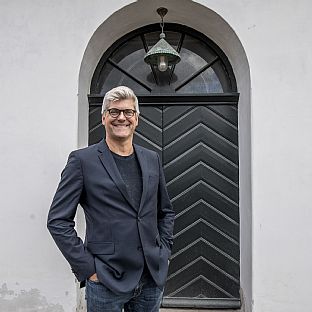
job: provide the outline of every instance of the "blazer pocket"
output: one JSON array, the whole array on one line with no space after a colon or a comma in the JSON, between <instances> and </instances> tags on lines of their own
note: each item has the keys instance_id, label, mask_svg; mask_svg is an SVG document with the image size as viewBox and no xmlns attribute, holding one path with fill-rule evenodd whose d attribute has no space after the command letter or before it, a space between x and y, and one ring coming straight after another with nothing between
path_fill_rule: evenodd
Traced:
<instances>
[{"instance_id":1,"label":"blazer pocket","mask_svg":"<svg viewBox=\"0 0 312 312\"><path fill-rule=\"evenodd\" d=\"M115 244L112 242L89 242L87 246L88 249L91 253L95 255L99 255L104 254L104 255L113 254L115 251Z\"/></svg>"}]
</instances>

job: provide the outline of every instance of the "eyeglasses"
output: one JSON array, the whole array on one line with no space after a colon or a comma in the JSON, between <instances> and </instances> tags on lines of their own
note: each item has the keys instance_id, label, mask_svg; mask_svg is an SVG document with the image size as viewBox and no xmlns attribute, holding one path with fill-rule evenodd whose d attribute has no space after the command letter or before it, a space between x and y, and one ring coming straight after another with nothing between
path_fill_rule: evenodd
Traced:
<instances>
[{"instance_id":1,"label":"eyeglasses","mask_svg":"<svg viewBox=\"0 0 312 312\"><path fill-rule=\"evenodd\" d=\"M122 110L115 108L110 108L112 109L107 109L107 110L109 114L112 118L117 118L120 114L122 111L124 115L126 118L130 118L133 117L136 112L136 110L130 109L122 109Z\"/></svg>"}]
</instances>

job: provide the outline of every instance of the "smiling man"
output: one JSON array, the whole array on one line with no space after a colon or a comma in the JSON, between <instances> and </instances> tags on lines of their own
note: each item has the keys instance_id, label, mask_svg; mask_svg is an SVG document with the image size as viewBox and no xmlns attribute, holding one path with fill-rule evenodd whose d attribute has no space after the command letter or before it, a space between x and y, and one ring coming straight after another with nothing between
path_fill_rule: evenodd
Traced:
<instances>
[{"instance_id":1,"label":"smiling man","mask_svg":"<svg viewBox=\"0 0 312 312\"><path fill-rule=\"evenodd\" d=\"M48 220L48 228L57 245L71 266L73 272L82 285L86 283L87 312L121 312L123 308L125 312L158 312L168 269L168 260L171 252L173 231L174 213L167 193L163 171L158 154L133 143L133 136L139 120L139 108L137 98L131 89L121 86L107 92L104 98L102 108L102 122L105 128L106 138L95 145L72 152L69 156L67 164L62 173L60 182L49 211ZM78 237L73 225L78 203L83 207L86 220L86 236L84 242Z\"/></svg>"}]
</instances>

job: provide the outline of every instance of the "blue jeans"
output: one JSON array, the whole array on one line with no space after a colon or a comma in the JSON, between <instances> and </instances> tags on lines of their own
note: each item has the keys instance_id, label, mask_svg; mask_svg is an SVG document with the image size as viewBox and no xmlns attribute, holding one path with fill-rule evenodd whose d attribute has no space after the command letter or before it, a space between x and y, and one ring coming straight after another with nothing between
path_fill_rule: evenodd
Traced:
<instances>
[{"instance_id":1,"label":"blue jeans","mask_svg":"<svg viewBox=\"0 0 312 312\"><path fill-rule=\"evenodd\" d=\"M87 312L121 312L123 308L125 312L158 312L161 302L163 291L159 288L157 286L150 275L143 276L134 290L128 293L122 294L116 294L99 282L95 282L88 280L86 286Z\"/></svg>"}]
</instances>

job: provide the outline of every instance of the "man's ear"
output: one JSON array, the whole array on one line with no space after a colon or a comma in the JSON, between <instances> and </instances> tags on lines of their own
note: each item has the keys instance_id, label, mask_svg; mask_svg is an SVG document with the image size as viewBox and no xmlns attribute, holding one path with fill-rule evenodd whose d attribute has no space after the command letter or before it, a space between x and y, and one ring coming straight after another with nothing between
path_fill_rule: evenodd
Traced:
<instances>
[{"instance_id":1,"label":"man's ear","mask_svg":"<svg viewBox=\"0 0 312 312\"><path fill-rule=\"evenodd\" d=\"M105 127L105 113L103 113L102 116L102 123Z\"/></svg>"}]
</instances>

